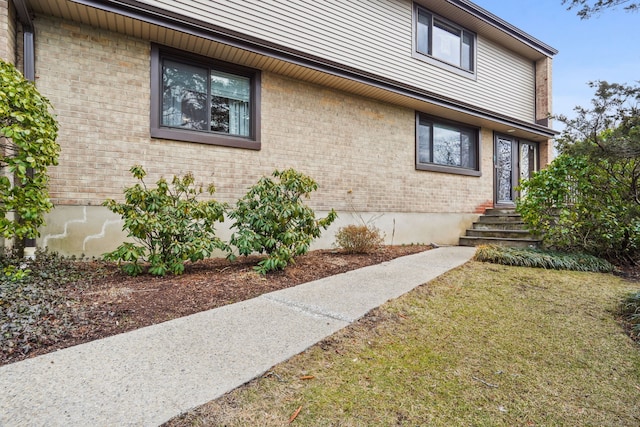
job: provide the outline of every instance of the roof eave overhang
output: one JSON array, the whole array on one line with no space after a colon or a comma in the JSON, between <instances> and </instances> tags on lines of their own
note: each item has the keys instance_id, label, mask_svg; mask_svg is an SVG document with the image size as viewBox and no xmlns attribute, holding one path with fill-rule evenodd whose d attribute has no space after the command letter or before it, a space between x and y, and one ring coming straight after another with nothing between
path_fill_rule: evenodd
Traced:
<instances>
[{"instance_id":1,"label":"roof eave overhang","mask_svg":"<svg viewBox=\"0 0 640 427\"><path fill-rule=\"evenodd\" d=\"M550 57L558 54L558 50L537 39L495 15L472 2L467 0L445 0L449 3L459 8L478 19L488 24L492 27L510 36L524 45L535 50L541 54Z\"/></svg>"},{"instance_id":2,"label":"roof eave overhang","mask_svg":"<svg viewBox=\"0 0 640 427\"><path fill-rule=\"evenodd\" d=\"M195 36L287 62L324 73L354 81L398 94L415 100L424 102L482 120L498 123L529 133L546 138L553 138L559 133L548 127L508 117L432 93L424 90L322 58L275 44L205 22L150 6L135 0L70 0L74 3L121 15L162 27L191 34Z\"/></svg>"}]
</instances>

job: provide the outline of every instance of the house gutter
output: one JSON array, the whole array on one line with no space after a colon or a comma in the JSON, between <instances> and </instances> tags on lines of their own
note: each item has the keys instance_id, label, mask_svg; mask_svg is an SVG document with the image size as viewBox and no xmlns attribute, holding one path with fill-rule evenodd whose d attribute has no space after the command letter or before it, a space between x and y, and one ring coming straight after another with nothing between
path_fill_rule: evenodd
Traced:
<instances>
[{"instance_id":1,"label":"house gutter","mask_svg":"<svg viewBox=\"0 0 640 427\"><path fill-rule=\"evenodd\" d=\"M138 20L169 29L194 35L205 39L281 60L325 73L355 81L455 111L503 124L548 138L554 138L559 132L541 125L515 119L424 90L332 61L292 49L202 21L146 4L136 0L69 0L75 3Z\"/></svg>"},{"instance_id":2,"label":"house gutter","mask_svg":"<svg viewBox=\"0 0 640 427\"><path fill-rule=\"evenodd\" d=\"M22 26L23 32L23 76L29 81L35 83L35 50L34 27L28 7L25 0L12 0L16 10L18 20ZM23 242L24 248L24 258L35 259L36 243L35 238L24 238ZM27 168L27 175L32 179L35 171L31 168Z\"/></svg>"},{"instance_id":3,"label":"house gutter","mask_svg":"<svg viewBox=\"0 0 640 427\"><path fill-rule=\"evenodd\" d=\"M526 45L547 56L553 56L558 54L558 50L537 39L488 11L468 0L446 0L446 1L478 19L500 30Z\"/></svg>"}]
</instances>

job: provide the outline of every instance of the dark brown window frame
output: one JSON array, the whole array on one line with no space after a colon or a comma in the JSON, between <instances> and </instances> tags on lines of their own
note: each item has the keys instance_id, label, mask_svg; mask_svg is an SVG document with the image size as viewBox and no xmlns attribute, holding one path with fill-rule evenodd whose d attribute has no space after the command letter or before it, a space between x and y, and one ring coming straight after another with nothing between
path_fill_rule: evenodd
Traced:
<instances>
[{"instance_id":1,"label":"dark brown window frame","mask_svg":"<svg viewBox=\"0 0 640 427\"><path fill-rule=\"evenodd\" d=\"M412 37L412 57L452 72L461 76L475 80L477 79L477 34L439 15L432 12L428 9L414 2L413 8ZM471 55L472 69L470 70L464 68L448 62L430 54L424 53L418 50L418 22L420 9L432 16L432 21L436 19L446 24L469 34L473 36L473 47ZM430 40L433 36L432 27L430 33Z\"/></svg>"},{"instance_id":2,"label":"dark brown window frame","mask_svg":"<svg viewBox=\"0 0 640 427\"><path fill-rule=\"evenodd\" d=\"M261 71L224 62L179 50L158 45L152 43L151 50L151 91L150 95L151 105L150 111L151 133L152 138L164 139L255 150L261 150L260 94L261 90ZM250 133L248 137L228 135L215 132L175 128L161 125L162 104L162 62L165 58L184 63L202 66L250 78L251 82L251 91L250 110L251 118Z\"/></svg>"},{"instance_id":3,"label":"dark brown window frame","mask_svg":"<svg viewBox=\"0 0 640 427\"><path fill-rule=\"evenodd\" d=\"M416 112L415 117L415 169L421 171L427 171L462 175L478 177L482 176L481 167L481 160L482 156L481 147L481 129L477 127L458 122L445 119L423 113ZM435 124L440 124L448 126L452 126L464 130L473 132L476 147L475 168L472 169L461 167L442 165L435 163L423 163L419 162L419 127L421 118L425 118Z\"/></svg>"}]
</instances>

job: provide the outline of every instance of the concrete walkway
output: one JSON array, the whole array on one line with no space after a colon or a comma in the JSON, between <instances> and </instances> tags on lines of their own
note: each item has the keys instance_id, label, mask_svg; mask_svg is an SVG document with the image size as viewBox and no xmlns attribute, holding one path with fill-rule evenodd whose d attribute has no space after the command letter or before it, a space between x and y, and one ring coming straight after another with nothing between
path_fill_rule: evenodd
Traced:
<instances>
[{"instance_id":1,"label":"concrete walkway","mask_svg":"<svg viewBox=\"0 0 640 427\"><path fill-rule=\"evenodd\" d=\"M0 367L0 426L156 426L183 412L212 400L262 374L275 365L289 358L348 325L376 307L468 261L474 255L474 248L460 247L445 247L417 254L267 294L254 299L159 324Z\"/></svg>"}]
</instances>

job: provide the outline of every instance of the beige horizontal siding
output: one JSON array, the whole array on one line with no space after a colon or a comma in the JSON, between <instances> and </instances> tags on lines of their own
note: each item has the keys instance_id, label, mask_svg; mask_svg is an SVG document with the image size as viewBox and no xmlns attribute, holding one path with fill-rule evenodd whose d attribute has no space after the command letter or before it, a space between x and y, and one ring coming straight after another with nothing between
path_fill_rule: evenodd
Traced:
<instances>
[{"instance_id":1,"label":"beige horizontal siding","mask_svg":"<svg viewBox=\"0 0 640 427\"><path fill-rule=\"evenodd\" d=\"M481 39L478 48L478 64L477 77L479 82L477 96L483 97L493 105L504 103L503 107L509 115L533 122L535 118L535 68L534 63L502 48L489 40Z\"/></svg>"},{"instance_id":2,"label":"beige horizontal siding","mask_svg":"<svg viewBox=\"0 0 640 427\"><path fill-rule=\"evenodd\" d=\"M143 0L147 4L179 14L205 21L223 28L239 32L387 78L518 119L533 122L535 115L535 102L534 67L531 61L504 48L479 35L477 45L477 80L467 78L412 57L412 2L408 0L377 0L363 1L341 0L309 1L271 0Z\"/></svg>"}]
</instances>

